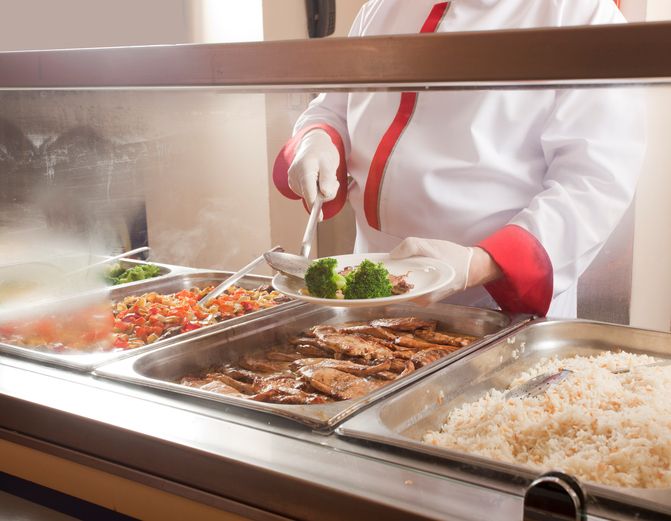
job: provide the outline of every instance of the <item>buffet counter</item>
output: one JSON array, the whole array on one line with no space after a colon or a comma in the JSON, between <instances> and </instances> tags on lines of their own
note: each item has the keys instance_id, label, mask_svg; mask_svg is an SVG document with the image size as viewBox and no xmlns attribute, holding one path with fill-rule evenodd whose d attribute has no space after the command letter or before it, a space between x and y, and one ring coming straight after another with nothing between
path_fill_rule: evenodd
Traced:
<instances>
[{"instance_id":1,"label":"buffet counter","mask_svg":"<svg viewBox=\"0 0 671 521\"><path fill-rule=\"evenodd\" d=\"M205 512L205 507L249 519L483 519L522 519L522 497L445 477L445 466L426 458L318 433L284 419L234 407L227 407L115 382L5 356L0 359L0 404L1 470L48 486L142 519L164 517L166 505L174 505L177 497L187 501L178 503L192 514ZM91 470L105 474L107 483L115 483L108 491L91 490ZM129 482L142 485L143 493L117 493L120 477L125 488ZM13 454L21 454L30 449L24 468ZM83 466L86 472L67 472L72 464ZM167 504L164 494L173 498Z\"/></svg>"}]
</instances>

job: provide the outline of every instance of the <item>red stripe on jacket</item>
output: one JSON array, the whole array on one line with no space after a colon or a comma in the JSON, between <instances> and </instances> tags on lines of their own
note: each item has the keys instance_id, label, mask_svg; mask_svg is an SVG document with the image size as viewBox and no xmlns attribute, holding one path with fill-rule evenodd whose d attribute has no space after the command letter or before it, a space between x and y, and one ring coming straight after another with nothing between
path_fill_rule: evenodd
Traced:
<instances>
[{"instance_id":1,"label":"red stripe on jacket","mask_svg":"<svg viewBox=\"0 0 671 521\"><path fill-rule=\"evenodd\" d=\"M379 210L380 202L380 193L384 177L389 160L404 131L410 122L416 106L418 96L416 92L403 92L397 113L378 146L371 162L366 182L364 194L364 210L368 225L377 230L381 230ZM448 1L434 5L421 29L420 33L432 33L436 31L450 4Z\"/></svg>"},{"instance_id":2,"label":"red stripe on jacket","mask_svg":"<svg viewBox=\"0 0 671 521\"><path fill-rule=\"evenodd\" d=\"M339 188L335 199L324 203L322 210L325 219L332 217L340 211L346 202L347 192L347 174L346 157L342 138L336 130L329 125L324 124L320 125L312 125L302 129L286 143L276 158L273 169L273 181L279 192L289 199L301 199L289 188L288 179L288 170L295 156L296 149L304 135L317 128L327 131L340 154L340 163L337 173ZM416 102L417 93L403 93L399 113L394 119L392 126L402 124L403 128L409 121ZM434 5L420 32L435 32L441 20L450 5L448 1ZM377 189L370 188L375 192L375 216L377 216L377 194L382 181L380 176ZM368 198L369 182L367 180L364 198ZM388 156L380 166L383 175ZM388 149L389 155L393 150L393 144ZM403 129L401 128L398 133L399 138ZM373 159L374 164L376 161L377 152Z\"/></svg>"}]
</instances>

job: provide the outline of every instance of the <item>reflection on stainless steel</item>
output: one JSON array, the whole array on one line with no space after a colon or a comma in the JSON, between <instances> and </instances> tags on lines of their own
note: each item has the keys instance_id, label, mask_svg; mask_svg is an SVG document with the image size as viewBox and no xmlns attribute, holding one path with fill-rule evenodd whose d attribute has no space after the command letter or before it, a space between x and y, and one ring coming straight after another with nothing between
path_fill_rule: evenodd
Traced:
<instances>
[{"instance_id":1,"label":"reflection on stainless steel","mask_svg":"<svg viewBox=\"0 0 671 521\"><path fill-rule=\"evenodd\" d=\"M639 354L668 357L671 346L671 335L657 332L587 321L550 321L541 320L533 322L514 333L432 375L413 387L366 411L342 425L337 432L344 436L376 441L381 443L432 455L444 461L456 463L471 469L474 482L480 482L479 474L490 472L499 474L498 488L506 489L510 480L531 480L538 474L538 470L526 466L504 463L478 456L422 443L421 439L428 430L438 430L451 410L461 405L478 399L492 388L505 389L519 373L528 369L544 358L555 355L563 358L578 355L593 355L616 348ZM591 498L590 514L606 514L610 508L624 512L629 506L648 508L656 512L671 513L671 495L668 490L644 489L626 489L588 483L586 489Z\"/></svg>"},{"instance_id":2,"label":"reflection on stainless steel","mask_svg":"<svg viewBox=\"0 0 671 521\"><path fill-rule=\"evenodd\" d=\"M214 325L186 332L134 349L111 351L105 351L77 354L58 354L4 343L0 343L0 352L38 360L68 367L84 371L88 371L102 364L161 347L186 338L192 338L206 333L210 331L218 331L243 321L275 313L281 310L298 304L294 302L280 304L273 308L258 311L226 320ZM140 295L148 292L167 293L173 293L196 286L215 285L230 277L231 272L210 272L190 270L184 273L142 281L112 288L109 292L110 300L117 301L132 295ZM269 284L271 279L265 276L247 275L241 280L239 285L244 288L250 289Z\"/></svg>"},{"instance_id":3,"label":"reflection on stainless steel","mask_svg":"<svg viewBox=\"0 0 671 521\"><path fill-rule=\"evenodd\" d=\"M479 348L485 343L517 327L528 318L521 316L510 317L495 311L448 305L436 305L430 308L423 308L413 305L403 305L369 308L330 308L302 305L266 318L247 323L221 333L204 336L114 364L98 368L96 374L122 380L284 416L318 429L329 429L361 408L444 365L448 364ZM323 323L335 323L372 319L380 317L414 316L421 318L437 320L439 329L480 337L480 340L361 398L320 405L285 405L261 402L203 391L176 383L184 376L224 362L244 352L266 346L276 345L312 326Z\"/></svg>"}]
</instances>

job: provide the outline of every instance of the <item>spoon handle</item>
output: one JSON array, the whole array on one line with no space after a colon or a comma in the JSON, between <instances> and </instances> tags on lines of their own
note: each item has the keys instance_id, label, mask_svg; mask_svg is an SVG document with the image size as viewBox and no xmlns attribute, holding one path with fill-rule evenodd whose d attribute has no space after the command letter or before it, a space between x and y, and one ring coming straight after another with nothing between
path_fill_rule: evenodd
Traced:
<instances>
[{"instance_id":1,"label":"spoon handle","mask_svg":"<svg viewBox=\"0 0 671 521\"><path fill-rule=\"evenodd\" d=\"M319 218L323 202L323 198L319 191L313 205L303 238L300 253L302 257L308 258L310 253L314 235Z\"/></svg>"}]
</instances>

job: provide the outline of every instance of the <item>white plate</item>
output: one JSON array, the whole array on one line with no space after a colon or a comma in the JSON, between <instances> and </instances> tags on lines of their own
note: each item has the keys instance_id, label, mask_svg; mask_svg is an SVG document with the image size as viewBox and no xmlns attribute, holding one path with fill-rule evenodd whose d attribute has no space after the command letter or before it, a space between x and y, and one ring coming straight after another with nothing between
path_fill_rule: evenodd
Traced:
<instances>
[{"instance_id":1,"label":"white plate","mask_svg":"<svg viewBox=\"0 0 671 521\"><path fill-rule=\"evenodd\" d=\"M303 280L280 273L276 274L272 282L273 287L284 294L293 298L320 305L344 307L360 307L384 305L406 301L437 290L449 284L455 278L455 270L451 265L436 259L425 257L413 257L402 259L391 259L387 253L369 253L365 254L352 254L332 257L338 261L337 270L341 270L349 266L356 266L366 259L375 262L383 262L390 274L395 275L408 274L406 280L415 287L409 292L388 297L368 299L330 299L313 297L302 293L307 291L306 286Z\"/></svg>"}]
</instances>

